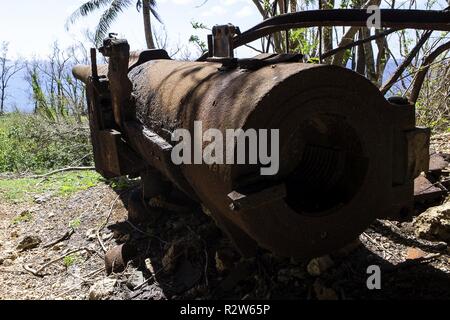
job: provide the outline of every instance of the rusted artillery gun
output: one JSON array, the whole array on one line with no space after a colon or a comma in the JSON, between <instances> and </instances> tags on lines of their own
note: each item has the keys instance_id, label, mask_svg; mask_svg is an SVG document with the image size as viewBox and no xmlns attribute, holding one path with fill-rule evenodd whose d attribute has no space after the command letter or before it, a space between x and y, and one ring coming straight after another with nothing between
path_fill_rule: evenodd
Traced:
<instances>
[{"instance_id":1,"label":"rusted artillery gun","mask_svg":"<svg viewBox=\"0 0 450 320\"><path fill-rule=\"evenodd\" d=\"M130 175L143 177L144 197L150 198L161 191L162 181L166 180L206 207L218 224L231 238L243 255L252 255L259 246L283 256L307 257L318 256L338 248L353 240L376 218L409 214L413 204L413 179L428 166L429 130L415 127L415 106L404 99L386 100L377 87L362 76L348 69L326 65L301 63L299 54L264 54L251 59L235 59L233 49L259 37L290 28L326 25L364 25L369 15L363 10L330 10L284 15L268 20L244 33L231 25L216 26L208 39L209 53L196 62L172 61L164 50L150 50L130 55L128 42L110 36L99 51L109 58L109 65L96 66L95 50L92 51L92 65L75 67L73 75L86 83L90 123L96 168L105 177ZM186 129L195 138L195 121L202 121L203 131L214 128L223 133L228 129L279 129L279 169L276 175L260 175L261 164L174 164L171 158L174 144L171 138L176 129ZM382 25L387 27L450 30L450 13L409 10L382 10ZM202 150L209 144L203 141Z\"/></svg>"}]
</instances>

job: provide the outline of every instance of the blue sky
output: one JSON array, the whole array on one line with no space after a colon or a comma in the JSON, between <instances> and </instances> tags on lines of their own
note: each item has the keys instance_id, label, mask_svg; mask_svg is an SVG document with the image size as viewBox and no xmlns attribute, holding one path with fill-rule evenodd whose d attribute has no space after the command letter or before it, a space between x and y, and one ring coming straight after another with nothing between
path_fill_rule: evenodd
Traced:
<instances>
[{"instance_id":1,"label":"blue sky","mask_svg":"<svg viewBox=\"0 0 450 320\"><path fill-rule=\"evenodd\" d=\"M82 31L89 28L94 29L100 13L87 18L83 18L67 32L65 28L66 19L84 0L24 0L18 1L0 0L0 41L6 41L10 43L10 51L13 56L22 56L26 58L34 56L45 57L50 53L50 47L53 42L58 40L62 46L69 46L75 42L85 40ZM157 0L158 9L168 35L169 43L173 47L179 44L186 44L189 37L194 32L191 26L190 21L199 21L209 26L231 22L239 26L244 30L259 22L261 18L251 0L209 0L204 4L204 0ZM133 6L124 12L110 30L129 40L133 50L145 47L141 16ZM197 32L197 34L206 40L206 32ZM160 25L155 29L161 29Z\"/></svg>"},{"instance_id":2,"label":"blue sky","mask_svg":"<svg viewBox=\"0 0 450 320\"><path fill-rule=\"evenodd\" d=\"M101 12L87 18L83 18L68 31L64 28L66 20L73 11L86 0L24 0L18 1L0 0L0 42L5 41L10 42L10 53L15 57L21 56L27 59L34 56L45 58L50 52L51 44L57 40L63 47L68 46L78 41L86 41L82 31L88 29L94 30ZM261 17L251 0L156 0L159 12L169 39L169 49L178 45L187 44L190 35L194 33L190 21L198 21L210 26L218 24L232 23L240 27L243 31L261 21ZM123 13L110 29L128 40L134 50L145 48L141 14L132 6ZM437 0L433 8L439 9L446 5L446 0ZM416 0L417 8L423 8L427 0ZM206 31L197 33L201 39L206 40ZM243 48L237 53L249 53L249 49ZM161 26L156 25L156 30L161 30ZM383 6L387 5L383 1Z\"/></svg>"}]
</instances>

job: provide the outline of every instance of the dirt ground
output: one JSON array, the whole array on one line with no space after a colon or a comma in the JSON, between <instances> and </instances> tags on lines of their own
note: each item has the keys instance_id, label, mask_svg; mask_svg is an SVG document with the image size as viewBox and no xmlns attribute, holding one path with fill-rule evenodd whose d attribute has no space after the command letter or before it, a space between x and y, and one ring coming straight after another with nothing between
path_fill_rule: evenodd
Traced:
<instances>
[{"instance_id":1,"label":"dirt ground","mask_svg":"<svg viewBox=\"0 0 450 320\"><path fill-rule=\"evenodd\" d=\"M136 186L118 192L104 183L64 198L38 199L31 203L12 204L0 203L0 299L178 299L408 299L450 299L450 260L448 243L418 239L410 222L377 220L353 243L338 252L309 261L297 261L278 257L263 251L253 259L241 259L228 240L199 206L181 203L169 209L151 209L145 223L135 223L128 221L129 196L136 192ZM123 243L132 244L135 251L125 270L106 276L104 259L105 251ZM367 269L371 264L381 267L381 290L369 290L366 284L368 276ZM433 140L433 148L447 152L450 136ZM447 197L432 205L438 205L450 199Z\"/></svg>"}]
</instances>

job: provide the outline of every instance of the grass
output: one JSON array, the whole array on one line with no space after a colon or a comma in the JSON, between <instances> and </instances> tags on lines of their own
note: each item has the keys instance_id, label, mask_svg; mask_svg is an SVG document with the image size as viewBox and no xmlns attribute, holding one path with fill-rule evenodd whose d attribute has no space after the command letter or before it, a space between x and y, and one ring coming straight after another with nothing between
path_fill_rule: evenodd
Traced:
<instances>
[{"instance_id":1,"label":"grass","mask_svg":"<svg viewBox=\"0 0 450 320\"><path fill-rule=\"evenodd\" d=\"M75 219L71 221L70 220L69 226L70 228L75 229L79 228L81 225L81 220L78 218Z\"/></svg>"},{"instance_id":2,"label":"grass","mask_svg":"<svg viewBox=\"0 0 450 320\"><path fill-rule=\"evenodd\" d=\"M23 222L27 222L31 220L32 219L32 215L30 211L25 211L13 219L12 224L15 225Z\"/></svg>"},{"instance_id":3,"label":"grass","mask_svg":"<svg viewBox=\"0 0 450 320\"><path fill-rule=\"evenodd\" d=\"M68 268L74 265L79 262L80 257L76 254L72 254L65 257L64 256L63 263L66 268Z\"/></svg>"},{"instance_id":4,"label":"grass","mask_svg":"<svg viewBox=\"0 0 450 320\"><path fill-rule=\"evenodd\" d=\"M76 192L86 190L99 184L103 179L99 174L93 171L77 171L71 172L61 173L50 176L44 180L42 178L38 179L27 178L17 179L0 179L0 198L9 202L15 203L32 201L36 195L49 194L53 196L67 197Z\"/></svg>"}]
</instances>

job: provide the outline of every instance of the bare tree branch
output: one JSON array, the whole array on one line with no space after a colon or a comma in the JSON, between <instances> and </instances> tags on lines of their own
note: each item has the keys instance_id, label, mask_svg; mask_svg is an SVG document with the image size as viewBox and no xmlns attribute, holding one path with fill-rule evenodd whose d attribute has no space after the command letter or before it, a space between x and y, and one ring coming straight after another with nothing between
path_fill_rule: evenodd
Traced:
<instances>
[{"instance_id":1,"label":"bare tree branch","mask_svg":"<svg viewBox=\"0 0 450 320\"><path fill-rule=\"evenodd\" d=\"M388 81L381 87L380 91L384 94L386 94L390 89L397 81L400 78L404 71L410 64L414 58L419 52L420 50L432 34L432 31L428 30L427 29L422 35L420 39L413 49L411 51L407 57L403 61Z\"/></svg>"}]
</instances>

